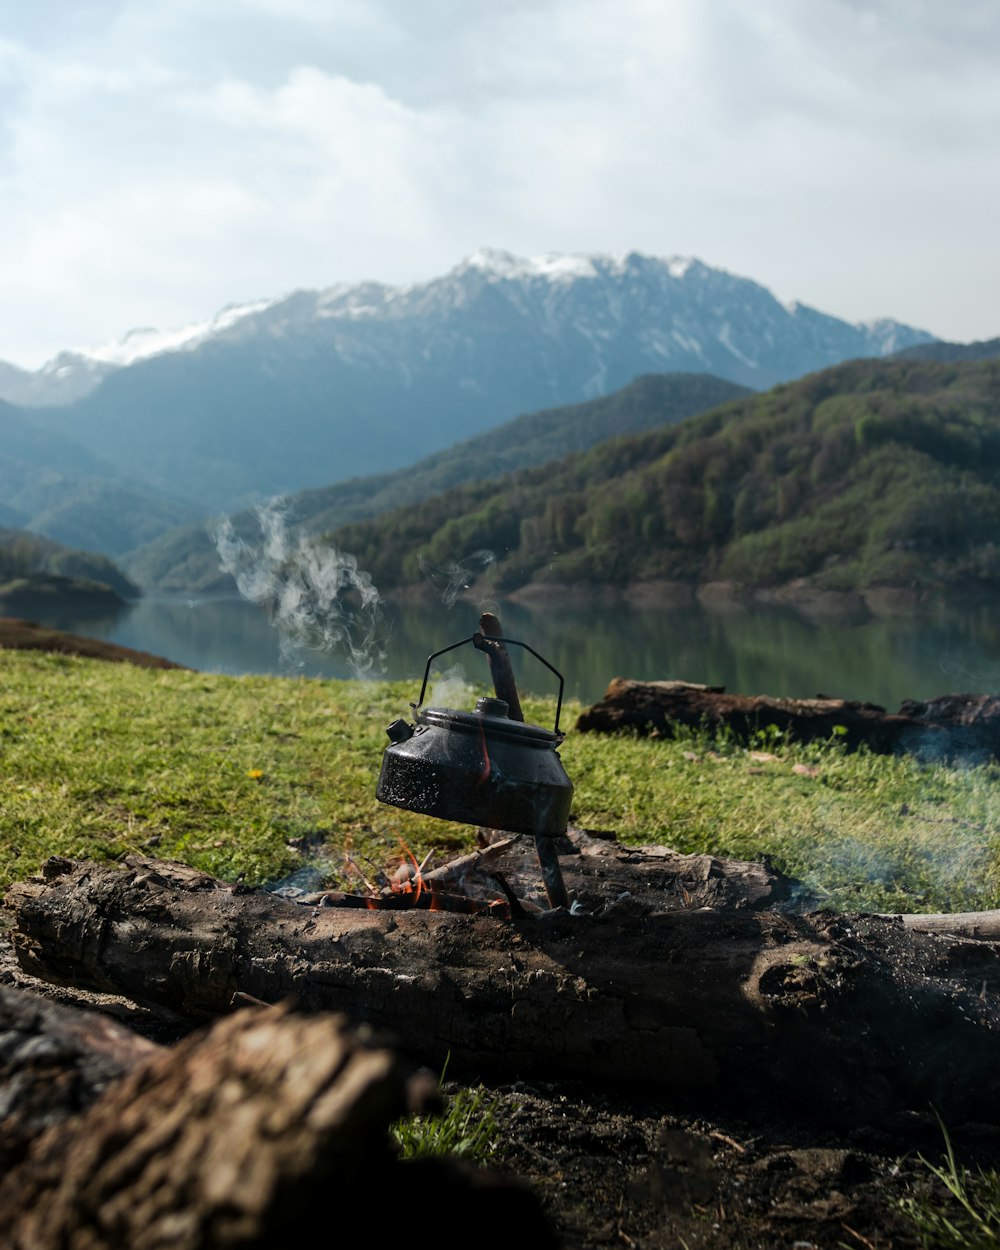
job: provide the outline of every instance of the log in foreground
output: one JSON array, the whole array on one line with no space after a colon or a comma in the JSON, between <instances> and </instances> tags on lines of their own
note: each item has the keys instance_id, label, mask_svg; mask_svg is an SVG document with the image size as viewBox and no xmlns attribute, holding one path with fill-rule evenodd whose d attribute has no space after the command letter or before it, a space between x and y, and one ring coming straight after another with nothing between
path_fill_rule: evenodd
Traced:
<instances>
[{"instance_id":1,"label":"log in foreground","mask_svg":"<svg viewBox=\"0 0 1000 1250\"><path fill-rule=\"evenodd\" d=\"M31 1143L45 1130L62 1123L89 1107L106 1089L139 1064L159 1053L162 1049L97 1012L86 1012L55 1004L33 994L0 986L0 1177L23 1160Z\"/></svg>"},{"instance_id":2,"label":"log in foreground","mask_svg":"<svg viewBox=\"0 0 1000 1250\"><path fill-rule=\"evenodd\" d=\"M346 1028L342 1019L330 1016L300 1017L275 1008L242 1012L142 1061L129 1054L132 1067L85 1111L41 1135L24 1161L0 1179L3 1244L11 1250L237 1250L271 1250L316 1242L317 1228L329 1230L323 1240L356 1239L381 1224L386 1198L410 1220L428 1208L428 1193L434 1193L466 1227L485 1227L489 1247L509 1244L495 1236L499 1208L517 1213L530 1244L553 1245L533 1197L520 1185L443 1164L401 1165L389 1148L388 1125L407 1110L407 1078L396 1056ZM68 1017L84 1013L61 1011L60 1030Z\"/></svg>"},{"instance_id":3,"label":"log in foreground","mask_svg":"<svg viewBox=\"0 0 1000 1250\"><path fill-rule=\"evenodd\" d=\"M13 912L13 940L23 967L34 975L165 1005L196 1020L225 1014L243 996L270 1003L293 997L307 1010L332 1009L392 1031L409 1055L437 1067L450 1052L453 1073L575 1078L661 1090L713 1090L753 1105L800 1104L803 1110L855 1120L877 1118L890 1110L935 1107L949 1123L970 1117L1000 1124L1000 948L993 943L907 930L897 918L789 913L788 882L762 883L759 864L756 893L712 891L717 908L698 907L698 881L725 880L725 865L705 857L683 857L655 848L645 854L584 844L580 855L562 857L570 893L586 899L591 914L552 913L509 920L421 911L385 912L298 905L262 892L240 890L179 865L134 859L125 871L55 861L44 880L11 887L6 904ZM648 887L644 895L622 890L614 878L621 859L641 860Z\"/></svg>"},{"instance_id":4,"label":"log in foreground","mask_svg":"<svg viewBox=\"0 0 1000 1250\"><path fill-rule=\"evenodd\" d=\"M943 696L923 702L904 701L895 714L877 705L818 695L813 700L727 694L724 687L673 681L639 682L618 677L611 680L603 699L582 713L575 728L583 732L619 732L625 729L647 735L673 736L677 726L714 731L725 729L742 742L773 725L787 736L801 742L838 738L852 750L863 744L876 753L910 753L929 758L1000 759L1000 696L967 694Z\"/></svg>"}]
</instances>

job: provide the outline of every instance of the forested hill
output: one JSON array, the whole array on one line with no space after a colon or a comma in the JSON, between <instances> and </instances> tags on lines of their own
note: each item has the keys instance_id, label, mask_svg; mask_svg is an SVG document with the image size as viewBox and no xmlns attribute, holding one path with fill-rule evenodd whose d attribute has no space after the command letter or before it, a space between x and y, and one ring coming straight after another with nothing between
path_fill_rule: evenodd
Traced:
<instances>
[{"instance_id":1,"label":"forested hill","mask_svg":"<svg viewBox=\"0 0 1000 1250\"><path fill-rule=\"evenodd\" d=\"M344 481L322 488L304 491L287 498L283 507L290 524L309 532L321 532L419 501L458 484L493 477L510 470L541 464L572 452L584 450L614 434L635 433L681 420L710 409L727 400L750 394L750 389L710 374L649 374L608 395L582 403L526 414L427 457L404 469ZM164 592L213 592L232 588L231 579L220 571L218 555L205 522L173 529L126 558L127 569L142 585ZM236 532L245 539L254 540L259 530L253 510L232 517Z\"/></svg>"},{"instance_id":2,"label":"forested hill","mask_svg":"<svg viewBox=\"0 0 1000 1250\"><path fill-rule=\"evenodd\" d=\"M623 584L656 578L702 583L719 578L770 587L808 576L820 588L981 584L1000 589L1000 360L942 363L901 360L850 362L665 428L600 444L589 451L537 468L461 487L371 521L346 526L330 535L341 548L354 552L382 589L425 582L427 566L448 566L485 547L496 552L498 586L509 591L533 582Z\"/></svg>"},{"instance_id":3,"label":"forested hill","mask_svg":"<svg viewBox=\"0 0 1000 1250\"><path fill-rule=\"evenodd\" d=\"M139 597L142 591L106 556L67 547L49 538L20 529L0 528L0 614L6 613L12 599L25 603L37 595L50 606L55 606L59 600L79 601L95 597L105 602L111 599L119 602Z\"/></svg>"},{"instance_id":4,"label":"forested hill","mask_svg":"<svg viewBox=\"0 0 1000 1250\"><path fill-rule=\"evenodd\" d=\"M303 492L294 499L296 513L308 518L309 529L323 529L342 523L338 517L346 513L349 519L361 519L461 484L544 463L586 449L614 435L636 433L680 421L730 400L751 394L751 389L707 373L646 374L613 393L581 403L528 413L392 473L338 483L323 489Z\"/></svg>"},{"instance_id":5,"label":"forested hill","mask_svg":"<svg viewBox=\"0 0 1000 1250\"><path fill-rule=\"evenodd\" d=\"M1000 358L1000 337L989 340L975 341L967 344L941 341L920 344L903 349L895 354L895 358L944 362L951 362Z\"/></svg>"}]
</instances>

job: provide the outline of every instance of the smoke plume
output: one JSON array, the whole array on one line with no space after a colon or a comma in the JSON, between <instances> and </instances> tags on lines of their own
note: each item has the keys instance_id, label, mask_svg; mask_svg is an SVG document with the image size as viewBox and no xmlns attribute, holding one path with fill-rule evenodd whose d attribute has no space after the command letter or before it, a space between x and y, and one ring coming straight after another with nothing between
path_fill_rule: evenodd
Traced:
<instances>
[{"instance_id":1,"label":"smoke plume","mask_svg":"<svg viewBox=\"0 0 1000 1250\"><path fill-rule=\"evenodd\" d=\"M290 534L279 501L273 501L254 510L260 531L259 543L251 543L238 536L229 518L222 519L213 535L222 571L233 576L242 597L267 609L278 633L282 664L301 668L303 649L341 654L359 676L382 664L384 654L379 635L382 618L382 600L368 573L358 569L357 558L311 536Z\"/></svg>"},{"instance_id":2,"label":"smoke plume","mask_svg":"<svg viewBox=\"0 0 1000 1250\"><path fill-rule=\"evenodd\" d=\"M435 565L426 560L421 554L418 559L420 570L432 585L440 592L441 600L448 608L453 607L462 591L469 589L478 578L492 567L496 559L492 550L481 549L459 561L443 565Z\"/></svg>"}]
</instances>

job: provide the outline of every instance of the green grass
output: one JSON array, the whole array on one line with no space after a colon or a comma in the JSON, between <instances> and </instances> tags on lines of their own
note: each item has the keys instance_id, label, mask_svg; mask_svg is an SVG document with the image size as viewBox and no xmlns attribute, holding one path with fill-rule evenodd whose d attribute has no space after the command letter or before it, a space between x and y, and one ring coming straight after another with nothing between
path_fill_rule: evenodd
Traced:
<instances>
[{"instance_id":1,"label":"green grass","mask_svg":"<svg viewBox=\"0 0 1000 1250\"><path fill-rule=\"evenodd\" d=\"M908 1196L901 1204L903 1212L912 1222L924 1246L931 1250L987 1250L1000 1245L1000 1175L993 1169L971 1172L957 1161L949 1135L942 1125L946 1150L941 1165L932 1164L921 1157L921 1161L944 1190L944 1195Z\"/></svg>"},{"instance_id":2,"label":"green grass","mask_svg":"<svg viewBox=\"0 0 1000 1250\"><path fill-rule=\"evenodd\" d=\"M443 1156L460 1157L470 1162L484 1162L495 1152L502 1135L502 1127L499 1116L500 1102L491 1098L482 1086L461 1088L447 1098L444 1113L434 1116L410 1116L393 1124L390 1135L402 1159L407 1160Z\"/></svg>"},{"instance_id":3,"label":"green grass","mask_svg":"<svg viewBox=\"0 0 1000 1250\"><path fill-rule=\"evenodd\" d=\"M473 846L473 830L384 806L373 797L389 720L408 714L416 683L344 682L158 671L39 653L0 652L0 886L33 873L52 854L112 861L137 850L183 860L214 874L255 884L276 880L302 866L302 855L291 843L306 840L331 885L353 881L345 856L380 867L399 860L401 838L420 859L431 849L448 856ZM663 842L680 850L754 859L763 855L813 887L830 906L855 910L952 910L997 906L1000 896L1000 772L995 766L957 769L845 751L836 744L806 747L762 740L764 759L733 743L714 744L694 734L675 741L574 734L571 729L560 755L576 788L572 821L585 828L615 829L627 843ZM527 698L527 719L552 724L553 703ZM569 705L562 723L572 727L579 709Z\"/></svg>"}]
</instances>

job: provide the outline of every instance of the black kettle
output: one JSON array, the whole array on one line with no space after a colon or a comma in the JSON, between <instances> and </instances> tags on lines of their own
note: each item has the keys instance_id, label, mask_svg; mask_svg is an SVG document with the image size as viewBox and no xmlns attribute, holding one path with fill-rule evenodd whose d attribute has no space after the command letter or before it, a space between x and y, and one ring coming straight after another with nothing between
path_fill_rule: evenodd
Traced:
<instances>
[{"instance_id":1,"label":"black kettle","mask_svg":"<svg viewBox=\"0 0 1000 1250\"><path fill-rule=\"evenodd\" d=\"M523 647L559 678L559 697L553 730L509 718L509 704L501 698L480 698L472 712L438 707L422 708L431 664L437 657L467 643L476 643L482 635L475 635L429 655L419 698L414 705L414 724L399 718L386 728L391 744L384 751L376 795L381 802L446 820L540 837L558 837L566 832L574 789L556 750L565 738L559 729L564 683L562 675L532 648L516 640L499 638L492 641Z\"/></svg>"}]
</instances>

